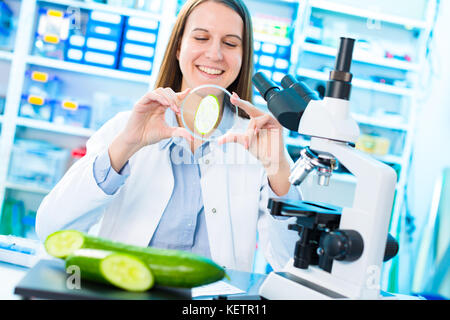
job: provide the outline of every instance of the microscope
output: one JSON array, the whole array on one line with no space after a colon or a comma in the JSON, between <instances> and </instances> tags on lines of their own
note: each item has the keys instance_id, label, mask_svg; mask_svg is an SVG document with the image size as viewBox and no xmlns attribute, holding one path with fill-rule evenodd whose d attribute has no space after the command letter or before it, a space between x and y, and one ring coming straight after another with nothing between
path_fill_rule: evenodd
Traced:
<instances>
[{"instance_id":1,"label":"microscope","mask_svg":"<svg viewBox=\"0 0 450 320\"><path fill-rule=\"evenodd\" d=\"M352 207L340 207L324 203L308 201L270 199L268 206L271 215L281 217L295 217L296 223L290 224L287 232L298 232L299 239L296 243L293 257L281 271L271 272L261 286L259 294L264 298L281 300L300 299L381 299L380 280L382 263L395 256L398 251L398 244L388 231L397 178L396 172L389 166L356 149L355 144L360 134L359 125L350 115L349 104L352 76L350 70L355 40L350 38L341 38L335 68L330 73L325 96L322 101L309 87L288 74L281 80L281 89L273 83L262 73L254 74L253 83L267 103L269 110L283 127L311 138L310 145L300 151L300 157L293 166L289 179L290 183L296 186L300 185L312 171L317 171L318 183L322 186L328 186L333 172L340 164L356 177L356 187Z\"/></svg>"}]
</instances>

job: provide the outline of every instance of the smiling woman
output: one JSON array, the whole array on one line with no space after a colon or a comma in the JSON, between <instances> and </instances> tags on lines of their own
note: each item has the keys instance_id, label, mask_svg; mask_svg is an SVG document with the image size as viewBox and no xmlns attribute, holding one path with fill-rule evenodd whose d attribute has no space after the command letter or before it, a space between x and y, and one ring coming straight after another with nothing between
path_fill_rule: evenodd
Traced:
<instances>
[{"instance_id":1,"label":"smiling woman","mask_svg":"<svg viewBox=\"0 0 450 320\"><path fill-rule=\"evenodd\" d=\"M281 125L271 116L252 106L253 41L250 15L242 0L190 0L184 5L177 18L154 88L138 100L131 111L118 114L95 133L88 141L86 155L71 168L43 201L37 213L36 230L41 239L61 228L87 231L95 225L99 236L131 244L188 251L208 257L220 265L239 270L251 271L255 254L257 237L267 260L274 269L283 266L291 255L297 238L296 234L286 232L289 220L278 221L271 217L267 209L269 196L288 196L292 199L301 199L299 191L290 185L288 179L292 162L285 151ZM218 105L224 101L223 94L211 92L202 104L203 95L195 104L196 108L187 122L182 119L180 109L184 101L203 85L227 89L227 105L233 106L234 111L225 115L233 117L237 130L232 132L225 130L216 140L208 139L225 116L224 108ZM199 135L191 135L188 128L193 132L197 131ZM177 162L175 157L189 160Z\"/></svg>"}]
</instances>

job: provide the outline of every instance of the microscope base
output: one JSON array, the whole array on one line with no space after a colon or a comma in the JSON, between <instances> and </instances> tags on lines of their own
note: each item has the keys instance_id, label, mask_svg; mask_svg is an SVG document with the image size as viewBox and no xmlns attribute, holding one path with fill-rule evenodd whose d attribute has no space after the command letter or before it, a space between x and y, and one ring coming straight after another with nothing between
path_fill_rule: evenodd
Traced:
<instances>
[{"instance_id":1,"label":"microscope base","mask_svg":"<svg viewBox=\"0 0 450 320\"><path fill-rule=\"evenodd\" d=\"M341 299L345 299L347 298L340 294L304 279L287 272L271 272L261 286L259 292L262 297L272 300L318 300Z\"/></svg>"},{"instance_id":2,"label":"microscope base","mask_svg":"<svg viewBox=\"0 0 450 320\"><path fill-rule=\"evenodd\" d=\"M259 295L265 299L274 300L332 300L362 299L364 298L352 297L348 297L329 288L306 279L307 278L291 272L282 271L280 272L271 272L264 281L259 290ZM404 295L391 294L391 293L380 291L376 299L385 300L420 300L420 298Z\"/></svg>"}]
</instances>

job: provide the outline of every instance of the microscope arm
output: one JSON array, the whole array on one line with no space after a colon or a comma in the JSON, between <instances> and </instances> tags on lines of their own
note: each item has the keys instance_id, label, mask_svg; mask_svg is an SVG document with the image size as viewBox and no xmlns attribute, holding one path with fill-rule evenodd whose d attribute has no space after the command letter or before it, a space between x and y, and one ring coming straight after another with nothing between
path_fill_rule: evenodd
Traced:
<instances>
[{"instance_id":1,"label":"microscope arm","mask_svg":"<svg viewBox=\"0 0 450 320\"><path fill-rule=\"evenodd\" d=\"M352 208L343 208L339 229L356 230L362 235L364 243L364 252L360 259L354 262L351 269L343 263L336 262L333 267L336 276L352 280L357 284L364 285L368 280L368 269L373 268L379 273L384 257L389 225L397 179L396 173L391 167L352 147L345 143L326 139L312 137L310 148L316 152L331 154L357 178Z\"/></svg>"}]
</instances>

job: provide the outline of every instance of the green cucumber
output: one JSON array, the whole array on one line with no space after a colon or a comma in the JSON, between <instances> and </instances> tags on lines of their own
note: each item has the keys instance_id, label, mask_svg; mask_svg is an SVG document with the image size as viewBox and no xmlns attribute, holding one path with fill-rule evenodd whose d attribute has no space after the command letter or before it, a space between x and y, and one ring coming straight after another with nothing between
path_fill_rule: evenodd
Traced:
<instances>
[{"instance_id":1,"label":"green cucumber","mask_svg":"<svg viewBox=\"0 0 450 320\"><path fill-rule=\"evenodd\" d=\"M116 242L104 238L96 237L74 230L60 230L49 235L45 241L45 249L51 255L58 258L65 258L76 250L83 248L101 249L134 255L148 265L154 275L156 284L164 286L188 288L204 285L215 282L222 279L225 275L225 270L210 259L189 252L185 252L180 250L160 249L149 247L143 247Z\"/></svg>"},{"instance_id":2,"label":"green cucumber","mask_svg":"<svg viewBox=\"0 0 450 320\"><path fill-rule=\"evenodd\" d=\"M131 255L103 250L93 249L80 249L75 251L67 257L65 261L66 265L66 270L70 267L74 266L79 268L80 278L111 285L128 291L141 292L149 290L154 284L154 278L152 273L147 265L139 259Z\"/></svg>"}]
</instances>

